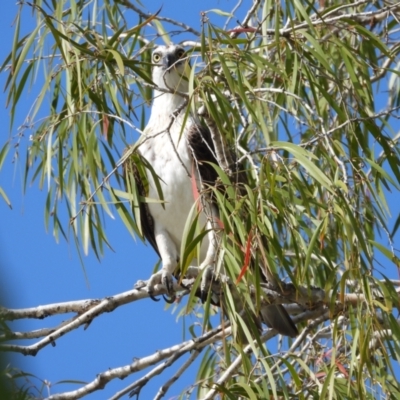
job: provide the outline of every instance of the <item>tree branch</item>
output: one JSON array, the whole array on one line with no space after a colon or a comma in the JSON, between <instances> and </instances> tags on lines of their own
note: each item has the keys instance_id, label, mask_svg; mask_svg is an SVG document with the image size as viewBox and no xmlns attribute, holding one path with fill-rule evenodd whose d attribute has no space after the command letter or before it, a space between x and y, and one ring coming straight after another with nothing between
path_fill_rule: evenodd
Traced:
<instances>
[{"instance_id":1,"label":"tree branch","mask_svg":"<svg viewBox=\"0 0 400 400\"><path fill-rule=\"evenodd\" d=\"M189 340L179 344L160 350L155 353L137 360L131 364L108 370L99 374L93 381L76 390L59 394L52 395L46 400L62 400L77 399L95 391L102 389L111 381L117 378L122 379L136 372L140 371L165 359L170 357L171 363L175 361L184 354L194 351L199 351L206 346L219 340L231 334L231 328L229 327L223 330L221 325L197 338ZM143 378L135 382L134 385L143 387L146 380L144 376ZM152 371L155 375L161 372L158 367ZM168 366L168 361L159 367L161 370ZM117 399L119 397L113 397Z\"/></svg>"}]
</instances>

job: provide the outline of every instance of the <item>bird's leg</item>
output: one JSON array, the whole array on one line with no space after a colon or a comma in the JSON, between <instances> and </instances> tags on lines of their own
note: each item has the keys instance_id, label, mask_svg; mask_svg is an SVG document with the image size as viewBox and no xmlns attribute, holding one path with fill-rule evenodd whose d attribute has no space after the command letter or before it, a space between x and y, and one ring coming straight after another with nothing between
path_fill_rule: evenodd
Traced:
<instances>
[{"instance_id":1,"label":"bird's leg","mask_svg":"<svg viewBox=\"0 0 400 400\"><path fill-rule=\"evenodd\" d=\"M208 235L209 244L205 258L202 262L199 267L202 272L202 278L200 286L201 294L201 301L204 303L207 297L207 293L211 283L214 278L214 268L217 255L217 248L218 244L216 228L216 223L213 218L212 220L208 220L206 228L208 229Z\"/></svg>"},{"instance_id":2,"label":"bird's leg","mask_svg":"<svg viewBox=\"0 0 400 400\"><path fill-rule=\"evenodd\" d=\"M156 299L151 295L154 291L154 285L161 284L166 287L168 294L172 299L174 298L173 283L173 273L177 267L179 256L176 246L168 232L164 228L160 228L156 223L155 228L155 238L157 246L162 262L162 266L161 270L152 275L146 283L146 289L152 299ZM174 300L166 300L169 302Z\"/></svg>"}]
</instances>

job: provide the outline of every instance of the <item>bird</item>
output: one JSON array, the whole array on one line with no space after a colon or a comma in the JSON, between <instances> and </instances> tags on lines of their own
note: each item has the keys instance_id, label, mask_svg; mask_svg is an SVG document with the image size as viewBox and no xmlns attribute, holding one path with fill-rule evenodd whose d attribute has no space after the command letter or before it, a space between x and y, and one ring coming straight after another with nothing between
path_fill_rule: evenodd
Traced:
<instances>
[{"instance_id":1,"label":"bird","mask_svg":"<svg viewBox=\"0 0 400 400\"><path fill-rule=\"evenodd\" d=\"M217 258L220 245L220 225L218 207L212 199L212 191L205 189L218 183L218 174L212 164L217 164L214 146L209 129L201 122L199 117L188 107L188 93L189 87L187 73L189 58L184 48L180 45L171 44L157 46L152 53L152 80L155 86L149 120L135 148L135 157L139 157L146 167L141 169L131 161L125 162L125 180L134 182L142 198L153 199L152 201L140 201L140 218L136 218L144 236L154 249L161 259L162 267L145 282L145 288L152 297L155 285L162 284L166 287L168 293L172 295L174 274L179 266L182 242L188 217L199 209L198 224L203 228L204 235L196 257L191 261L191 265L198 267L199 271L213 271ZM299 333L283 305L268 305L261 310L259 318L268 326L287 336L294 337Z\"/></svg>"}]
</instances>

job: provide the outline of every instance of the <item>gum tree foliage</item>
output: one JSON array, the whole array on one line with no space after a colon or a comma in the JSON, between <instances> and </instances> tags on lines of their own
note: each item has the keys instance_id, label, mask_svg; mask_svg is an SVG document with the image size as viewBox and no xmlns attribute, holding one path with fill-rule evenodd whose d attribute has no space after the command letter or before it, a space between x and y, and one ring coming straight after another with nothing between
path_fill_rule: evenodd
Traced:
<instances>
[{"instance_id":1,"label":"gum tree foliage","mask_svg":"<svg viewBox=\"0 0 400 400\"><path fill-rule=\"evenodd\" d=\"M238 26L234 4L217 3L226 8L203 13L200 30L157 13L151 14L139 2L81 0L20 2L11 53L2 63L1 72L7 74L6 91L11 117L10 137L1 143L0 166L9 152L25 166L24 185L46 188L45 219L56 239L72 234L82 255L92 249L99 258L110 244L104 224L109 215L119 216L132 236L142 237L137 204L141 200L133 184L125 191L122 169L132 131L140 135L146 123L145 112L152 98L151 51L156 43L183 42L191 64L187 102L192 113L201 106L207 110L204 122L216 126L220 141L233 149L247 176L246 190L236 190L225 164L216 167L226 190L214 193L221 211L222 242L217 266L223 265L230 282L222 284L226 319L209 320L211 314L219 311L207 303L202 308L191 290L182 291L181 313L203 310L203 335L138 361L151 369L145 376L136 360L135 369L99 371L99 376L76 391L50 396L54 399L79 398L102 387L115 378L135 374L138 381L114 395L116 400L127 393L138 394L143 386L170 364L175 372L155 397L160 399L179 376L197 358L202 359L192 391L198 398L260 398L400 398L400 391L394 368L399 355L400 329L396 319L399 283L395 279L398 263L393 239L400 223L398 211L388 208L388 197L398 193L400 177L399 163L400 5L395 1L269 1L237 2L243 17ZM116 307L148 296L134 289L111 300L72 302L57 308L57 313L74 311L82 317L38 334L43 344L28 348L13 341L3 345L3 350L34 354L54 339ZM274 331L258 332L252 324L248 325L235 309L239 297L247 312L255 312L267 300L285 303L299 327L300 336L292 340L284 338L281 347L267 346ZM36 84L38 70L46 72L44 81L28 115L16 134L14 117L23 93ZM194 219L188 222L181 266L188 260L199 232ZM55 314L54 304L43 310L2 311L3 320ZM266 264L275 283L267 288L260 284L260 275L248 266L252 261ZM21 13L28 8L38 21L35 29L26 36L20 36ZM226 18L226 25L216 26L210 22L213 12ZM2 339L18 339L2 323ZM182 356L186 360L179 369L173 363ZM23 143L28 148L26 154L18 152ZM138 168L149 168L137 157ZM7 193L1 190L2 198L8 203Z\"/></svg>"}]
</instances>

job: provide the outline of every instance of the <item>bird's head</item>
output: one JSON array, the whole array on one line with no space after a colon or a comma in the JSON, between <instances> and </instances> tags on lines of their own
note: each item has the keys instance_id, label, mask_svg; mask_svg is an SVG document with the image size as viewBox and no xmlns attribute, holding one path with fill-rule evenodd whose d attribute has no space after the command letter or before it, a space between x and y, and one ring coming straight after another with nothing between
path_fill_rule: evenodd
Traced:
<instances>
[{"instance_id":1,"label":"bird's head","mask_svg":"<svg viewBox=\"0 0 400 400\"><path fill-rule=\"evenodd\" d=\"M185 68L188 64L185 50L180 45L170 45L168 46L160 46L156 47L152 54L153 72L152 74L154 83L160 88L170 90L184 92L188 92L188 82L185 73Z\"/></svg>"}]
</instances>

